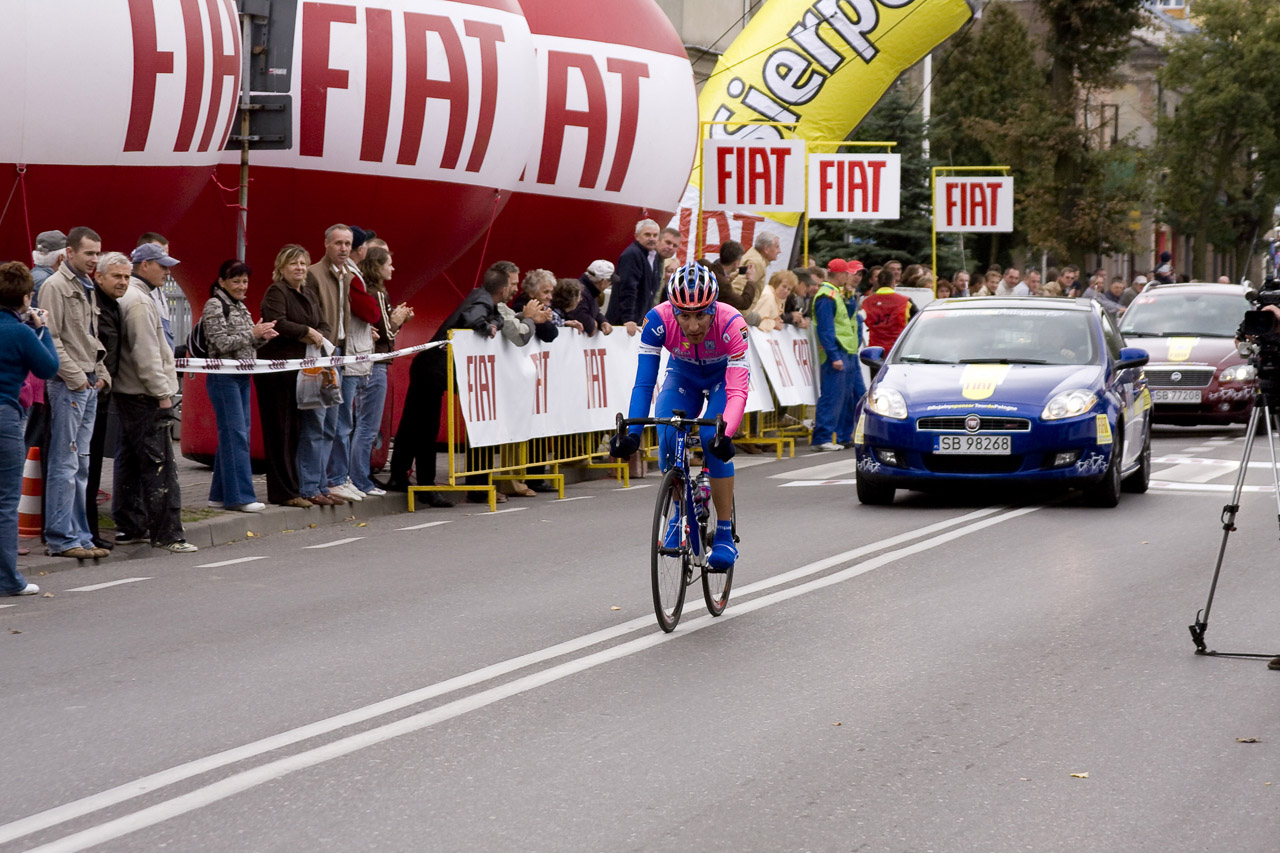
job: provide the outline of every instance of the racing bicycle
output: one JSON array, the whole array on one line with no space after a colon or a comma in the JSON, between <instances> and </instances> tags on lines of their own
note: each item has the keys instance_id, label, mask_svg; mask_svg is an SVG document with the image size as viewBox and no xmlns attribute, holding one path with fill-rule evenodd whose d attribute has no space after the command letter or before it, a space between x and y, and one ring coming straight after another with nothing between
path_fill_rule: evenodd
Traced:
<instances>
[{"instance_id":1,"label":"racing bicycle","mask_svg":"<svg viewBox=\"0 0 1280 853\"><path fill-rule=\"evenodd\" d=\"M705 468L696 475L691 474L693 450L699 443L697 428L706 425L715 426L718 438L724 436L724 421L718 415L714 420L688 418L682 410L673 410L671 418L648 418L628 419L618 414L617 427L619 437L632 425L672 427L676 432L674 464L664 474L656 500L651 537L651 574L654 609L659 626L668 634L675 629L681 617L687 589L700 576L706 606L713 617L722 614L728 602L733 580L733 567L721 573L711 568L708 561L716 529L716 510L710 495L709 479ZM738 542L735 505L732 517L734 543Z\"/></svg>"}]
</instances>

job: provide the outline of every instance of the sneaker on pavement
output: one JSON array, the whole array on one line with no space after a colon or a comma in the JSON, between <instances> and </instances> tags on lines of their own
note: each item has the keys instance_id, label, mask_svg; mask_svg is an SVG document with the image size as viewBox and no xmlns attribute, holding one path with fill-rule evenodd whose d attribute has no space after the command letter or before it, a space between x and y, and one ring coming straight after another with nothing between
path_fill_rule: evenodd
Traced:
<instances>
[{"instance_id":1,"label":"sneaker on pavement","mask_svg":"<svg viewBox=\"0 0 1280 853\"><path fill-rule=\"evenodd\" d=\"M94 552L79 546L75 546L64 550L60 552L52 552L53 556L82 559L90 559L96 556Z\"/></svg>"},{"instance_id":2,"label":"sneaker on pavement","mask_svg":"<svg viewBox=\"0 0 1280 853\"><path fill-rule=\"evenodd\" d=\"M153 547L161 548L172 553L191 553L199 551L198 547L184 540L178 540L173 542L164 544L157 544Z\"/></svg>"},{"instance_id":3,"label":"sneaker on pavement","mask_svg":"<svg viewBox=\"0 0 1280 853\"><path fill-rule=\"evenodd\" d=\"M379 497L387 494L386 490L380 488L375 486L364 492L365 496L374 497Z\"/></svg>"},{"instance_id":4,"label":"sneaker on pavement","mask_svg":"<svg viewBox=\"0 0 1280 853\"><path fill-rule=\"evenodd\" d=\"M348 478L342 485L356 494L361 498L366 497L367 492L355 486L352 480Z\"/></svg>"},{"instance_id":5,"label":"sneaker on pavement","mask_svg":"<svg viewBox=\"0 0 1280 853\"><path fill-rule=\"evenodd\" d=\"M40 589L38 585L31 583L27 583L25 587L17 592L11 593L11 595L33 595L38 593Z\"/></svg>"},{"instance_id":6,"label":"sneaker on pavement","mask_svg":"<svg viewBox=\"0 0 1280 853\"><path fill-rule=\"evenodd\" d=\"M220 509L224 508L224 501L219 501L209 500L207 503L207 507Z\"/></svg>"},{"instance_id":7,"label":"sneaker on pavement","mask_svg":"<svg viewBox=\"0 0 1280 853\"><path fill-rule=\"evenodd\" d=\"M810 450L813 452L831 452L840 451L844 449L843 445L833 442L828 442L820 444L814 444L810 445Z\"/></svg>"},{"instance_id":8,"label":"sneaker on pavement","mask_svg":"<svg viewBox=\"0 0 1280 853\"><path fill-rule=\"evenodd\" d=\"M258 513L266 509L265 504L256 501L241 505L233 506L227 508L234 511L249 513Z\"/></svg>"},{"instance_id":9,"label":"sneaker on pavement","mask_svg":"<svg viewBox=\"0 0 1280 853\"><path fill-rule=\"evenodd\" d=\"M92 542L94 548L106 549L107 551L113 550L114 546L113 542L99 537L93 537Z\"/></svg>"},{"instance_id":10,"label":"sneaker on pavement","mask_svg":"<svg viewBox=\"0 0 1280 853\"><path fill-rule=\"evenodd\" d=\"M336 497L349 502L358 502L362 500L362 493L357 492L354 488L345 484L331 485L328 490L330 497Z\"/></svg>"},{"instance_id":11,"label":"sneaker on pavement","mask_svg":"<svg viewBox=\"0 0 1280 853\"><path fill-rule=\"evenodd\" d=\"M117 532L113 540L115 545L126 545L143 543L147 541L145 537L137 537L127 533Z\"/></svg>"}]
</instances>

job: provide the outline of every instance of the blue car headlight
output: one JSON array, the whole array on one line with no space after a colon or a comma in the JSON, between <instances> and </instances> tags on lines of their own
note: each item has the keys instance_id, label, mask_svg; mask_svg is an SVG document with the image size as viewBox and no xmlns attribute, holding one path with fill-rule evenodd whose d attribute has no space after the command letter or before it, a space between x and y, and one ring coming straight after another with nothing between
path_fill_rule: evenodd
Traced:
<instances>
[{"instance_id":1,"label":"blue car headlight","mask_svg":"<svg viewBox=\"0 0 1280 853\"><path fill-rule=\"evenodd\" d=\"M1055 395L1046 405L1041 416L1043 420L1055 420L1078 416L1086 413L1092 409L1098 400L1095 393L1086 389L1073 389Z\"/></svg>"},{"instance_id":2,"label":"blue car headlight","mask_svg":"<svg viewBox=\"0 0 1280 853\"><path fill-rule=\"evenodd\" d=\"M891 388L877 388L871 395L869 406L872 412L888 418L901 420L907 418L907 409L904 398L900 392Z\"/></svg>"}]
</instances>

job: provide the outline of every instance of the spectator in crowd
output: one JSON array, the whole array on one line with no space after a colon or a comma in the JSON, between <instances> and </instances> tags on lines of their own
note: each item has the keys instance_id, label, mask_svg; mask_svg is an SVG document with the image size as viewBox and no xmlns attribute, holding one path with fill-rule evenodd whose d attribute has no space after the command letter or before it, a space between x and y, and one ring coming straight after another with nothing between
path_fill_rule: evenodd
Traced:
<instances>
[{"instance_id":1,"label":"spectator in crowd","mask_svg":"<svg viewBox=\"0 0 1280 853\"><path fill-rule=\"evenodd\" d=\"M769 265L780 255L780 241L776 234L766 231L761 231L756 236L753 247L743 255L740 266L746 266L746 282L743 287L750 285L755 287L757 302L763 293Z\"/></svg>"},{"instance_id":2,"label":"spectator in crowd","mask_svg":"<svg viewBox=\"0 0 1280 853\"><path fill-rule=\"evenodd\" d=\"M1227 284L1231 283L1230 277L1226 275L1218 276L1217 283L1223 284Z\"/></svg>"},{"instance_id":3,"label":"spectator in crowd","mask_svg":"<svg viewBox=\"0 0 1280 853\"><path fill-rule=\"evenodd\" d=\"M745 317L758 295L758 290L755 284L749 281L747 274L749 267L743 262L744 254L744 247L736 241L730 240L721 243L719 257L715 262L702 258L698 262L709 269L716 276L720 294L719 300L739 310Z\"/></svg>"},{"instance_id":4,"label":"spectator in crowd","mask_svg":"<svg viewBox=\"0 0 1280 853\"><path fill-rule=\"evenodd\" d=\"M996 288L995 293L996 296L1026 295L1017 293L1017 288L1022 282L1021 274L1018 268L1011 266L1005 270L1001 279Z\"/></svg>"},{"instance_id":5,"label":"spectator in crowd","mask_svg":"<svg viewBox=\"0 0 1280 853\"><path fill-rule=\"evenodd\" d=\"M580 282L575 279L562 278L557 281L551 295L551 306L557 325L574 329L580 332L586 331L583 323L575 318L575 312L583 300L583 290Z\"/></svg>"},{"instance_id":6,"label":"spectator in crowd","mask_svg":"<svg viewBox=\"0 0 1280 853\"><path fill-rule=\"evenodd\" d=\"M521 313L517 314L507 303L516 296L519 290L518 280L510 280L506 290L495 299L497 310L502 319L501 332L504 338L511 342L514 346L524 347L534 337L537 318L543 316L544 307L538 300L529 300L523 307Z\"/></svg>"},{"instance_id":7,"label":"spectator in crowd","mask_svg":"<svg viewBox=\"0 0 1280 853\"><path fill-rule=\"evenodd\" d=\"M305 483L300 480L304 427L308 432L306 440L314 444L322 430L322 410L300 411L297 406L297 371L254 374L254 379L264 446L268 501L274 504L298 507L339 505L344 501L319 493L323 470L314 450L309 451ZM288 244L279 251L274 264L273 281L264 294L260 309L263 322L273 322L278 336L267 342L259 351L259 358L271 360L299 359L305 357L308 345L318 346L330 332L315 294L306 288L310 258L306 250L297 244ZM303 485L309 490L303 498Z\"/></svg>"},{"instance_id":8,"label":"spectator in crowd","mask_svg":"<svg viewBox=\"0 0 1280 853\"><path fill-rule=\"evenodd\" d=\"M1134 278L1130 287L1125 290L1121 298L1121 304L1126 308L1132 303L1148 284L1148 278L1144 275L1138 275Z\"/></svg>"},{"instance_id":9,"label":"spectator in crowd","mask_svg":"<svg viewBox=\"0 0 1280 853\"><path fill-rule=\"evenodd\" d=\"M828 263L828 270L841 282L830 281L820 284L815 295L813 308L814 326L818 340L821 385L810 448L815 451L837 451L852 443L854 407L865 391L857 355L861 342L856 314L849 311L848 304L856 289L853 277L848 274L848 263L841 259L834 259Z\"/></svg>"},{"instance_id":10,"label":"spectator in crowd","mask_svg":"<svg viewBox=\"0 0 1280 853\"><path fill-rule=\"evenodd\" d=\"M611 333L612 327L606 320L599 301L604 289L612 279L615 267L611 262L601 259L592 262L585 273L579 278L582 292L582 297L576 309L571 313L571 317L582 325L584 333L592 337L598 330L606 335Z\"/></svg>"},{"instance_id":11,"label":"spectator in crowd","mask_svg":"<svg viewBox=\"0 0 1280 853\"><path fill-rule=\"evenodd\" d=\"M328 494L352 502L362 501L367 493L356 487L350 476L353 438L355 430L356 409L369 407L369 402L364 397L379 393L371 385L373 366L371 360L345 365L342 374L342 402L337 406L338 416L332 448L326 465ZM368 240L376 238L375 232L352 225L350 229L352 237L351 250L346 262L348 297L345 355L369 357L374 351L377 334L375 327L382 319L378 300L368 292L359 267L368 250Z\"/></svg>"},{"instance_id":12,"label":"spectator in crowd","mask_svg":"<svg viewBox=\"0 0 1280 853\"><path fill-rule=\"evenodd\" d=\"M874 265L866 270L866 274L863 279L862 286L858 288L860 294L873 290L877 287L881 271L884 269L883 265Z\"/></svg>"},{"instance_id":13,"label":"spectator in crowd","mask_svg":"<svg viewBox=\"0 0 1280 853\"><path fill-rule=\"evenodd\" d=\"M59 358L59 375L46 386L50 420L50 436L44 514L46 543L51 554L81 559L106 556L109 552L93 545L85 499L98 390L108 387L112 381L104 364L105 349L97 336L99 310L92 278L102 249L99 234L84 226L70 230L64 263L43 282L41 303Z\"/></svg>"},{"instance_id":14,"label":"spectator in crowd","mask_svg":"<svg viewBox=\"0 0 1280 853\"><path fill-rule=\"evenodd\" d=\"M526 273L523 281L521 294L511 303L511 309L520 314L530 302L536 302L538 307L537 312L533 317L535 324L535 335L540 341L551 342L559 335L551 305L551 297L557 280L553 272L543 269L534 269Z\"/></svg>"},{"instance_id":15,"label":"spectator in crowd","mask_svg":"<svg viewBox=\"0 0 1280 853\"><path fill-rule=\"evenodd\" d=\"M1096 300L1100 298L1104 290L1105 274L1100 271L1093 274L1090 278L1087 286L1079 292L1079 297Z\"/></svg>"},{"instance_id":16,"label":"spectator in crowd","mask_svg":"<svg viewBox=\"0 0 1280 853\"><path fill-rule=\"evenodd\" d=\"M251 419L249 374L211 373L206 375L206 390L215 415L218 439L209 494L209 505L248 513L261 512L266 506L257 500L253 487L250 450ZM277 336L274 321L255 323L243 301L248 291L251 269L242 260L230 259L222 263L200 317L209 357L240 361L256 359L258 349Z\"/></svg>"},{"instance_id":17,"label":"spectator in crowd","mask_svg":"<svg viewBox=\"0 0 1280 853\"><path fill-rule=\"evenodd\" d=\"M654 302L666 301L665 291L666 282L675 269L679 268L680 263L676 255L682 240L681 232L676 228L668 227L661 230L656 248L658 259L657 265L659 269L658 286Z\"/></svg>"},{"instance_id":18,"label":"spectator in crowd","mask_svg":"<svg viewBox=\"0 0 1280 853\"><path fill-rule=\"evenodd\" d=\"M167 344L171 352L175 351L176 343L172 330L171 312L165 291L167 286L174 281L170 272L166 270L165 278L161 285L152 290L151 297L156 304L162 324ZM144 232L138 239L136 245L140 246L146 243L154 243L162 248L167 254L170 250L170 244L167 238L156 232Z\"/></svg>"},{"instance_id":19,"label":"spectator in crowd","mask_svg":"<svg viewBox=\"0 0 1280 853\"><path fill-rule=\"evenodd\" d=\"M1028 270L1024 279L1013 287L1011 295L1018 296L1037 296L1040 294L1041 284L1040 273L1035 270Z\"/></svg>"},{"instance_id":20,"label":"spectator in crowd","mask_svg":"<svg viewBox=\"0 0 1280 853\"><path fill-rule=\"evenodd\" d=\"M1102 306L1112 317L1117 319L1124 313L1125 309L1122 299L1126 286L1124 277L1114 277L1099 295L1099 301Z\"/></svg>"},{"instance_id":21,"label":"spectator in crowd","mask_svg":"<svg viewBox=\"0 0 1280 853\"><path fill-rule=\"evenodd\" d=\"M336 354L343 355L350 323L350 289L351 269L348 264L353 240L353 231L348 225L337 223L325 230L325 256L309 267L306 286L321 308L322 322L328 330L327 339L335 348ZM330 496L328 470L330 461L333 457L339 422L346 418L349 423L351 401L345 398L337 405L305 412L299 448L299 480L303 493ZM319 454L321 468L318 483L310 482L311 454ZM310 423L317 414L320 420L319 436L313 434ZM340 366L337 370L340 380L344 371ZM341 500L355 500L348 495ZM308 491L314 486L315 492Z\"/></svg>"},{"instance_id":22,"label":"spectator in crowd","mask_svg":"<svg viewBox=\"0 0 1280 853\"><path fill-rule=\"evenodd\" d=\"M977 296L990 296L995 295L1002 282L1000 271L990 270L985 275L982 284L974 295Z\"/></svg>"},{"instance_id":23,"label":"spectator in crowd","mask_svg":"<svg viewBox=\"0 0 1280 853\"><path fill-rule=\"evenodd\" d=\"M32 305L38 305L38 296L39 290L44 281L58 269L63 260L67 243L67 236L58 229L38 233L32 254L34 266L30 269L35 289L32 298Z\"/></svg>"},{"instance_id":24,"label":"spectator in crowd","mask_svg":"<svg viewBox=\"0 0 1280 853\"><path fill-rule=\"evenodd\" d=\"M764 333L782 327L781 313L787 297L796 286L796 276L789 270L780 270L772 275L760 296L752 307L751 312L759 317L758 326Z\"/></svg>"},{"instance_id":25,"label":"spectator in crowd","mask_svg":"<svg viewBox=\"0 0 1280 853\"><path fill-rule=\"evenodd\" d=\"M1169 284L1175 282L1175 277L1172 265L1172 253L1166 250L1161 252L1159 259L1159 263L1155 269L1153 275L1155 281L1162 284Z\"/></svg>"},{"instance_id":26,"label":"spectator in crowd","mask_svg":"<svg viewBox=\"0 0 1280 853\"><path fill-rule=\"evenodd\" d=\"M18 511L26 453L19 393L29 372L42 379L57 381L59 357L42 311L30 309L34 283L27 268L19 262L0 263L0 595L31 595L39 592L38 585L29 583L17 567L18 543Z\"/></svg>"},{"instance_id":27,"label":"spectator in crowd","mask_svg":"<svg viewBox=\"0 0 1280 853\"><path fill-rule=\"evenodd\" d=\"M916 312L916 308L909 298L895 291L892 269L887 266L881 272L878 289L862 300L861 307L867 329L869 346L882 347L888 352L902 332L907 322Z\"/></svg>"},{"instance_id":28,"label":"spectator in crowd","mask_svg":"<svg viewBox=\"0 0 1280 853\"><path fill-rule=\"evenodd\" d=\"M941 300L953 297L953 284L947 279L943 278L938 280L935 286L935 300Z\"/></svg>"},{"instance_id":29,"label":"spectator in crowd","mask_svg":"<svg viewBox=\"0 0 1280 853\"><path fill-rule=\"evenodd\" d=\"M132 273L132 264L129 257L117 252L109 252L99 258L95 275L95 294L99 310L97 336L104 347L104 365L109 376L113 378L118 374L121 320L118 302L128 289ZM115 543L101 536L99 526L98 499L111 405L111 388L108 384L97 392L97 405L91 442L88 476L85 494L86 516L94 547L111 551Z\"/></svg>"},{"instance_id":30,"label":"spectator in crowd","mask_svg":"<svg viewBox=\"0 0 1280 853\"><path fill-rule=\"evenodd\" d=\"M114 382L113 398L120 424L114 456L112 514L117 530L116 545L150 540L152 545L175 553L197 552L197 547L185 541L181 517L182 506L171 432L176 415L172 398L179 392L173 352L169 347L152 292L164 283L166 269L179 263L155 243L145 243L132 251L133 277L125 294L118 300L121 324L118 373Z\"/></svg>"},{"instance_id":31,"label":"spectator in crowd","mask_svg":"<svg viewBox=\"0 0 1280 853\"><path fill-rule=\"evenodd\" d=\"M372 364L366 392L356 398L354 413L355 427L352 440L350 478L355 488L368 495L379 496L386 493L371 477L372 452L381 426L388 385L388 361L379 361ZM360 266L361 277L367 290L377 301L380 319L375 326L374 354L389 353L395 349L394 342L400 330L414 315L413 309L403 302L393 307L386 284L392 277L394 270L391 253L384 244L378 245L375 239L367 241L368 248Z\"/></svg>"},{"instance_id":32,"label":"spectator in crowd","mask_svg":"<svg viewBox=\"0 0 1280 853\"><path fill-rule=\"evenodd\" d=\"M951 279L952 295L956 297L968 297L970 294L969 290L970 274L967 270L961 269L955 272Z\"/></svg>"},{"instance_id":33,"label":"spectator in crowd","mask_svg":"<svg viewBox=\"0 0 1280 853\"><path fill-rule=\"evenodd\" d=\"M410 468L416 464L418 485L434 485L436 470L436 447L440 424L441 404L447 389L447 347L441 346L423 351L415 356L410 368L410 381L394 446L390 476L385 488L395 491L408 491ZM510 294L511 277L495 264L485 274L482 287L472 290L439 328L431 341L444 342L452 329L469 329L489 337L495 336L504 324L496 304ZM435 492L426 492L425 502L434 507L452 507L452 502ZM488 502L483 492L470 492L467 501L477 503ZM482 483L485 475L468 475L466 483L478 485ZM505 502L505 496L498 495L498 502Z\"/></svg>"},{"instance_id":34,"label":"spectator in crowd","mask_svg":"<svg viewBox=\"0 0 1280 853\"><path fill-rule=\"evenodd\" d=\"M933 290L933 275L924 265L912 264L905 268L900 284L896 286Z\"/></svg>"},{"instance_id":35,"label":"spectator in crowd","mask_svg":"<svg viewBox=\"0 0 1280 853\"><path fill-rule=\"evenodd\" d=\"M1078 280L1080 271L1078 266L1073 264L1063 267L1058 279L1058 281L1063 290L1064 296L1071 298L1076 298L1079 294L1080 289Z\"/></svg>"},{"instance_id":36,"label":"spectator in crowd","mask_svg":"<svg viewBox=\"0 0 1280 853\"><path fill-rule=\"evenodd\" d=\"M1065 296L1062 285L1060 281L1055 280L1047 283L1042 286L1038 295L1042 297L1060 298Z\"/></svg>"},{"instance_id":37,"label":"spectator in crowd","mask_svg":"<svg viewBox=\"0 0 1280 853\"><path fill-rule=\"evenodd\" d=\"M789 294L783 307L782 319L785 324L794 325L801 329L809 329L812 298L820 282L809 268L804 267L791 270L796 277L797 283L793 291Z\"/></svg>"},{"instance_id":38,"label":"spectator in crowd","mask_svg":"<svg viewBox=\"0 0 1280 853\"><path fill-rule=\"evenodd\" d=\"M657 250L660 230L658 224L649 218L636 223L635 239L621 254L616 264L615 276L606 312L607 319L611 326L625 326L629 336L636 334L658 290L658 278L661 268Z\"/></svg>"}]
</instances>

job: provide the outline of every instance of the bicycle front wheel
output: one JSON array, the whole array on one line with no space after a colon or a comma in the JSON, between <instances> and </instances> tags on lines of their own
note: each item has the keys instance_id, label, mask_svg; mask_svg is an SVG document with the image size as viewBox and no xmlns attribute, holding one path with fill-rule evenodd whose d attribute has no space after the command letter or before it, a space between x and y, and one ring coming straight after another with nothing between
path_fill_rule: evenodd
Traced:
<instances>
[{"instance_id":1,"label":"bicycle front wheel","mask_svg":"<svg viewBox=\"0 0 1280 853\"><path fill-rule=\"evenodd\" d=\"M654 514L651 547L651 572L654 609L659 626L668 633L674 630L681 616L687 587L686 580L689 553L686 540L685 503L686 490L684 474L679 468L672 468L664 475L657 498Z\"/></svg>"},{"instance_id":2,"label":"bicycle front wheel","mask_svg":"<svg viewBox=\"0 0 1280 853\"><path fill-rule=\"evenodd\" d=\"M733 566L724 572L711 572L708 566L704 565L702 575L702 584L705 603L711 615L717 617L722 614L727 604L731 590L734 570ZM718 520L712 503L709 516L702 528L704 543L704 554L710 553ZM735 544L738 540L736 529L736 502L732 511L733 535Z\"/></svg>"}]
</instances>

